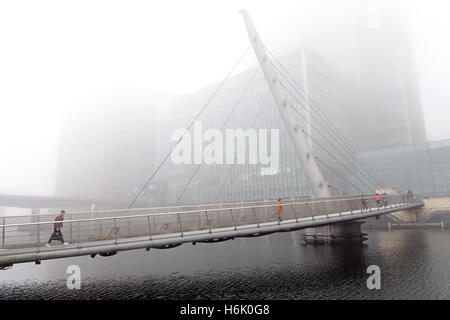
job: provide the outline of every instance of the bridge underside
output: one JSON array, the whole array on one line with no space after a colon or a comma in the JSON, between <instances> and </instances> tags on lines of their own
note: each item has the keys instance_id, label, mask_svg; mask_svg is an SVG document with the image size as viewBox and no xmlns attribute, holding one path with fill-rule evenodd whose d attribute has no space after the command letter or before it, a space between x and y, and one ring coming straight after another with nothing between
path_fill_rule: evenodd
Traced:
<instances>
[{"instance_id":1,"label":"bridge underside","mask_svg":"<svg viewBox=\"0 0 450 320\"><path fill-rule=\"evenodd\" d=\"M75 244L56 246L49 248L44 246L25 248L0 249L0 267L10 266L17 263L33 262L40 263L41 260L63 258L87 255L94 256L98 254L105 256L111 255L121 251L146 248L146 249L155 248L161 249L174 247L186 243L216 242L229 240L240 237L251 237L262 236L277 232L287 232L310 228L349 222L391 213L401 210L414 209L423 206L423 202L413 204L398 204L383 208L369 208L368 210L350 211L285 220L235 226L183 232L169 233L159 235L91 241Z\"/></svg>"}]
</instances>

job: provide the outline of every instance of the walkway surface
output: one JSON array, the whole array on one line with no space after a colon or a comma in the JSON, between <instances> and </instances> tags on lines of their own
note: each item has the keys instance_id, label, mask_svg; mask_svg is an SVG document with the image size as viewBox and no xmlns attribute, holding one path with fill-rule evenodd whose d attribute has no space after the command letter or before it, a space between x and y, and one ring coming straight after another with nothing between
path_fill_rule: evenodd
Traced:
<instances>
[{"instance_id":1,"label":"walkway surface","mask_svg":"<svg viewBox=\"0 0 450 320\"><path fill-rule=\"evenodd\" d=\"M265 201L199 205L193 206L151 208L126 210L94 211L66 213L64 224L62 229L67 245L53 242L51 247L45 246L53 230L53 225L56 214L47 214L6 217L1 217L0 234L0 267L17 263L84 255L102 254L107 255L113 252L143 248L168 248L191 242L216 242L241 237L261 236L275 232L284 232L348 221L364 219L380 215L423 206L423 202L415 200L411 203L405 203L397 196L389 196L385 205L376 204L372 198L365 198L367 208L364 207L363 198L354 196L316 199L296 199L284 200L282 204L282 218L280 222L275 209L277 205L275 201Z\"/></svg>"}]
</instances>

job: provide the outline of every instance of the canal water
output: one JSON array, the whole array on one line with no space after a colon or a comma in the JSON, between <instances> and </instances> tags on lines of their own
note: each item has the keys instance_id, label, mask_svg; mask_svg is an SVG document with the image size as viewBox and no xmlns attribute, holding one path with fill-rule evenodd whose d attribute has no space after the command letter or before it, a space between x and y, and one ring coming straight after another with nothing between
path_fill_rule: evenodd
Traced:
<instances>
[{"instance_id":1,"label":"canal water","mask_svg":"<svg viewBox=\"0 0 450 320\"><path fill-rule=\"evenodd\" d=\"M0 271L0 299L450 299L450 230L367 230L369 239L364 246L325 246L303 245L298 232L280 233L258 238L248 238L213 244L184 244L177 248L161 250L156 249L122 252L110 257L81 257L43 261L41 265L29 264L19 264L8 270ZM69 290L66 286L66 270L69 265L78 265L81 270L81 290ZM378 265L381 271L381 290L368 290L366 283L369 276L366 272L369 265Z\"/></svg>"}]
</instances>

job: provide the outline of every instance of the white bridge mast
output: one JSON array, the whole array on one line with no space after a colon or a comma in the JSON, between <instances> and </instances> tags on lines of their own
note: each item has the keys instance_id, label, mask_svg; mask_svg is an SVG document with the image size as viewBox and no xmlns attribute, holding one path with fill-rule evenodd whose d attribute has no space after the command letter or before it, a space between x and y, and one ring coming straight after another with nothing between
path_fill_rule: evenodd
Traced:
<instances>
[{"instance_id":1,"label":"white bridge mast","mask_svg":"<svg viewBox=\"0 0 450 320\"><path fill-rule=\"evenodd\" d=\"M331 195L328 183L325 181L312 153L311 147L308 143L305 135L299 125L294 112L277 76L275 70L263 44L257 33L251 20L246 10L241 10L250 41L263 71L266 80L269 86L275 101L280 112L293 144L302 164L311 187L313 197L328 197Z\"/></svg>"}]
</instances>

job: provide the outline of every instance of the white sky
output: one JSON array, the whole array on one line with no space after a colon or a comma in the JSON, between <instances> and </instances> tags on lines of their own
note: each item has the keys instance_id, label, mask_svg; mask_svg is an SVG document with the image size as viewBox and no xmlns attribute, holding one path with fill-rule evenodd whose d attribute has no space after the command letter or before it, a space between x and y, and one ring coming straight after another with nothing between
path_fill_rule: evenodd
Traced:
<instances>
[{"instance_id":1,"label":"white sky","mask_svg":"<svg viewBox=\"0 0 450 320\"><path fill-rule=\"evenodd\" d=\"M130 96L153 92L185 93L221 79L249 44L239 11L242 7L248 10L261 36L275 54L283 47L289 47L290 38L285 35L299 32L294 28L300 18L307 16L308 8L303 6L301 1L214 1L210 0L160 1L0 1L0 193L48 194L52 192L55 171L60 120L66 109L85 107L95 97L117 95ZM412 42L415 52L428 134L431 139L450 139L450 93L448 82L450 71L449 21L448 14L450 7L447 0L407 1L412 24Z\"/></svg>"}]
</instances>

